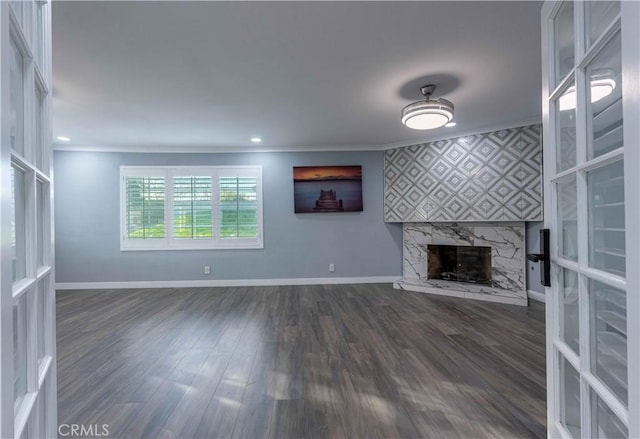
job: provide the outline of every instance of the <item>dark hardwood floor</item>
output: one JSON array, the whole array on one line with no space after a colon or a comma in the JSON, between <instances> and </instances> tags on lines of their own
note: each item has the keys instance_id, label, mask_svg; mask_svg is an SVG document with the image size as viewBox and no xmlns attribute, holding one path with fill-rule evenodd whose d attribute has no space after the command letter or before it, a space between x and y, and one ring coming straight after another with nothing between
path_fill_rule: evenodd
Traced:
<instances>
[{"instance_id":1,"label":"dark hardwood floor","mask_svg":"<svg viewBox=\"0 0 640 439\"><path fill-rule=\"evenodd\" d=\"M58 380L59 424L108 425L109 437L244 438L425 438L546 437L544 307L534 301L528 308L399 291L386 284L347 285L79 291L59 291L57 300Z\"/></svg>"}]
</instances>

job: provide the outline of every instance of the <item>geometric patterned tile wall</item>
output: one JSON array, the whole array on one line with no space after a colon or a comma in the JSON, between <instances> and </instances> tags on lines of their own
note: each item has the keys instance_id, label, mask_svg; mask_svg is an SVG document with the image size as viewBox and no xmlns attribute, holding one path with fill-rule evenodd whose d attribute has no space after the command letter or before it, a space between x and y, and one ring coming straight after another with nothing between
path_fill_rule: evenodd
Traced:
<instances>
[{"instance_id":1,"label":"geometric patterned tile wall","mask_svg":"<svg viewBox=\"0 0 640 439\"><path fill-rule=\"evenodd\" d=\"M390 149L385 152L384 221L389 222L430 222L531 221L542 220L542 164L541 125L528 126Z\"/></svg>"}]
</instances>

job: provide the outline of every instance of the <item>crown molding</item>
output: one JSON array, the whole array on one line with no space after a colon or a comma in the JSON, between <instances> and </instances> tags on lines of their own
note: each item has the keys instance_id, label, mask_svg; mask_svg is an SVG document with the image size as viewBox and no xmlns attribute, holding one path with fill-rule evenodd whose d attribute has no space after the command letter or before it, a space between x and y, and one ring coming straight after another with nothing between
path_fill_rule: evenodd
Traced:
<instances>
[{"instance_id":1,"label":"crown molding","mask_svg":"<svg viewBox=\"0 0 640 439\"><path fill-rule=\"evenodd\" d=\"M539 124L542 124L542 120L539 118L531 118L503 124L492 125L461 131L449 131L438 136L419 138L408 141L397 142L389 144L385 144L381 146L381 149L386 150L420 144L429 143L441 140L446 140L454 138L480 134L521 127Z\"/></svg>"},{"instance_id":2,"label":"crown molding","mask_svg":"<svg viewBox=\"0 0 640 439\"><path fill-rule=\"evenodd\" d=\"M289 146L279 147L257 146L224 147L206 146L190 146L186 147L172 146L161 147L155 146L136 146L128 147L118 146L114 147L106 146L97 146L79 145L75 146L67 145L54 145L52 150L57 151L88 152L107 152L130 153L272 153L295 152L336 152L359 151L378 151L382 150L382 145L326 145L302 147L293 147Z\"/></svg>"},{"instance_id":3,"label":"crown molding","mask_svg":"<svg viewBox=\"0 0 640 439\"><path fill-rule=\"evenodd\" d=\"M374 145L326 145L304 146L255 146L251 145L234 147L226 146L221 147L215 146L188 146L184 147L176 146L114 146L82 145L53 145L53 151L137 153L279 153L302 152L340 152L379 151L448 139L497 131L542 123L540 118L530 118L524 120L503 124L485 126L462 131L447 131L438 136L420 138L386 144Z\"/></svg>"}]
</instances>

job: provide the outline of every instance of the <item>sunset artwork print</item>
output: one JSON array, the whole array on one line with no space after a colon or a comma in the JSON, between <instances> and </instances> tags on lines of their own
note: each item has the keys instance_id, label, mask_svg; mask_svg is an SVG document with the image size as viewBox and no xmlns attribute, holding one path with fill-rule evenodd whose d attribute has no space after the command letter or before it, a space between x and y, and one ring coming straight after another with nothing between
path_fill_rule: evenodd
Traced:
<instances>
[{"instance_id":1,"label":"sunset artwork print","mask_svg":"<svg viewBox=\"0 0 640 439\"><path fill-rule=\"evenodd\" d=\"M306 166L293 168L294 180L294 205L295 213L359 212L363 211L362 190L362 173L361 166Z\"/></svg>"}]
</instances>

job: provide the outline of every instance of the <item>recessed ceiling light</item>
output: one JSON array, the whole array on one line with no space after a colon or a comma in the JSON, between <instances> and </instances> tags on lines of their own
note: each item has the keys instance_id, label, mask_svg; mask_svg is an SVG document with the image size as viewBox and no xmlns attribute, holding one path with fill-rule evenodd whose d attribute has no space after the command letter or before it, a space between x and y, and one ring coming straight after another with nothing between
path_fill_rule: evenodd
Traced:
<instances>
[{"instance_id":1,"label":"recessed ceiling light","mask_svg":"<svg viewBox=\"0 0 640 439\"><path fill-rule=\"evenodd\" d=\"M251 142L255 143L259 143L263 140L259 137L253 137L249 140L251 140Z\"/></svg>"},{"instance_id":2,"label":"recessed ceiling light","mask_svg":"<svg viewBox=\"0 0 640 439\"><path fill-rule=\"evenodd\" d=\"M58 140L64 142L69 142L71 139L68 137L63 136L59 136L55 138Z\"/></svg>"},{"instance_id":3,"label":"recessed ceiling light","mask_svg":"<svg viewBox=\"0 0 640 439\"><path fill-rule=\"evenodd\" d=\"M456 126L456 122L450 122L444 125L446 127L452 127Z\"/></svg>"}]
</instances>

